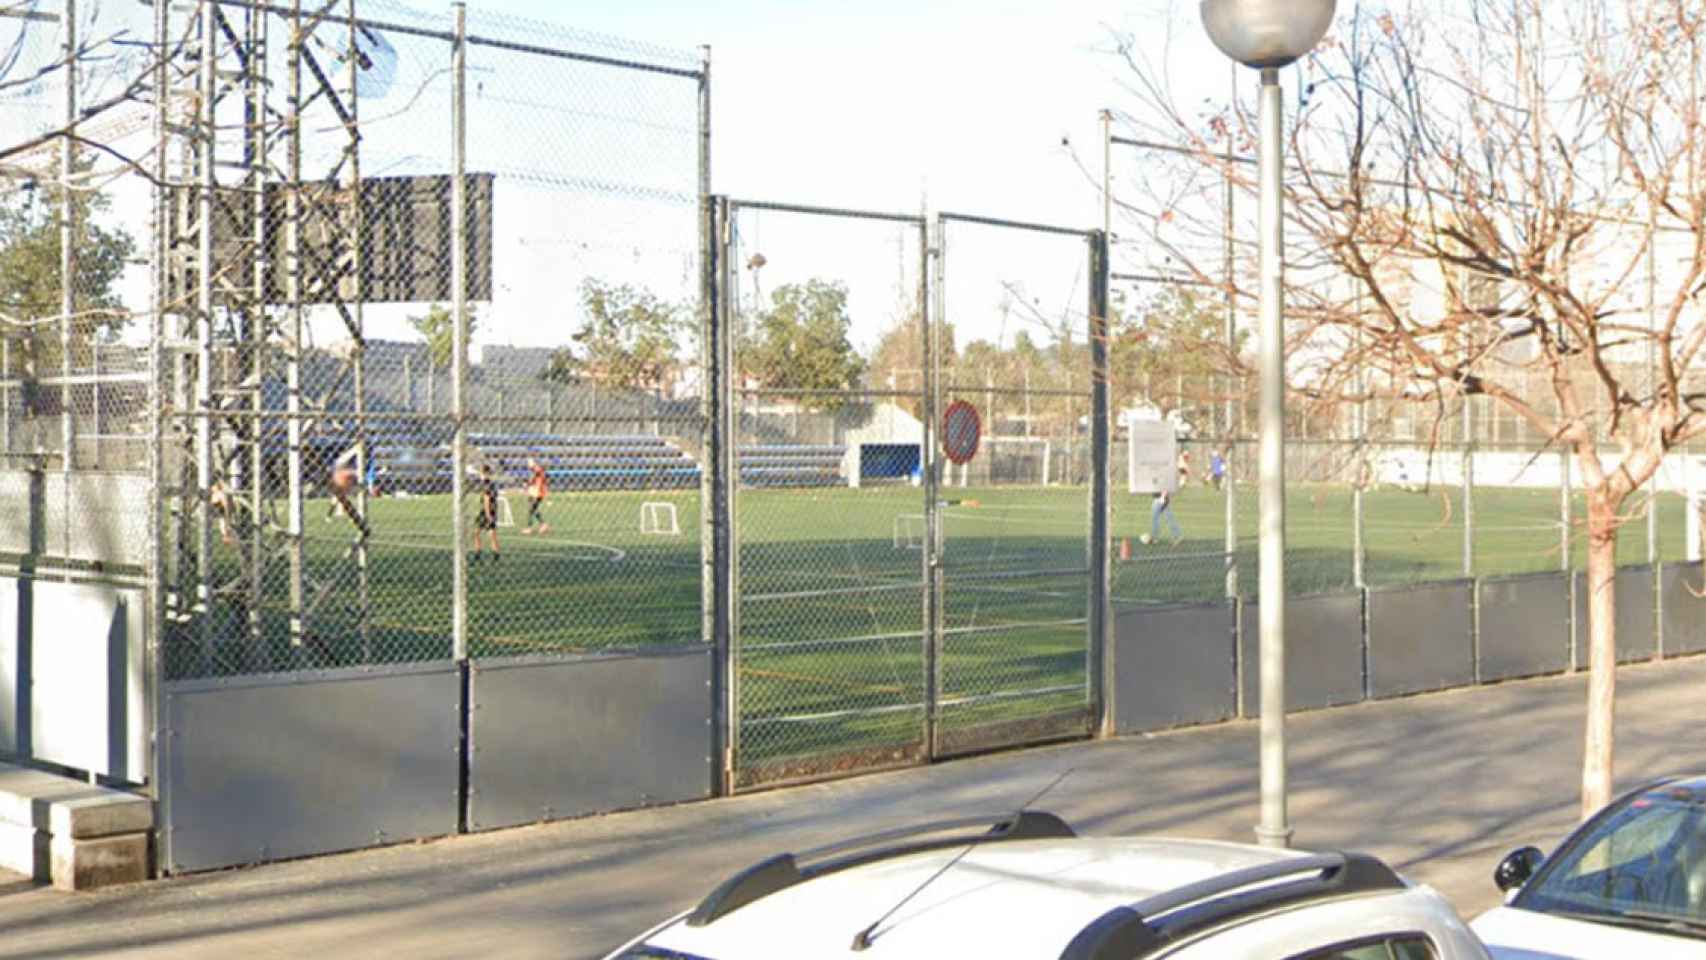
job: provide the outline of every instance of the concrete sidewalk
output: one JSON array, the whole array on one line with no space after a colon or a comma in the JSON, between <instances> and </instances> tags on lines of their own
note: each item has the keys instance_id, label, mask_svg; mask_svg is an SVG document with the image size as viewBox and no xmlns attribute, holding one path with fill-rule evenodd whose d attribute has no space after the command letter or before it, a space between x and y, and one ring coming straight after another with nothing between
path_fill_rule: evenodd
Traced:
<instances>
[{"instance_id":1,"label":"concrete sidewalk","mask_svg":"<svg viewBox=\"0 0 1706 960\"><path fill-rule=\"evenodd\" d=\"M0 957L128 957L474 956L591 958L697 898L728 873L764 856L905 823L1016 806L1065 770L1075 771L1038 806L1059 812L1085 834L1155 833L1249 841L1256 815L1256 724L1239 723L1172 733L993 755L925 768L749 796L192 877L74 896L0 881ZM1291 722L1291 814L1299 847L1343 847L1376 852L1412 878L1441 888L1470 917L1498 901L1490 873L1502 852L1527 842L1549 848L1576 820L1585 677L1567 677L1464 690L1300 715ZM1620 784L1667 772L1706 769L1706 658L1621 670L1618 756Z\"/></svg>"}]
</instances>

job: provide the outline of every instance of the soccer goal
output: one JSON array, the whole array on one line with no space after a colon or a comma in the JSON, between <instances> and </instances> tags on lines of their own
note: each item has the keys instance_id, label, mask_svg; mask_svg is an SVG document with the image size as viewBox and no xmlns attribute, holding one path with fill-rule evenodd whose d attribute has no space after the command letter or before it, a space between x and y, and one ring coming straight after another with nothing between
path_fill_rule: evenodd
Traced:
<instances>
[{"instance_id":1,"label":"soccer goal","mask_svg":"<svg viewBox=\"0 0 1706 960\"><path fill-rule=\"evenodd\" d=\"M924 515L905 514L895 516L893 523L893 548L897 550L923 550L926 524Z\"/></svg>"},{"instance_id":2,"label":"soccer goal","mask_svg":"<svg viewBox=\"0 0 1706 960\"><path fill-rule=\"evenodd\" d=\"M510 498L506 495L500 494L498 498L498 517L497 526L501 528L514 528L516 524Z\"/></svg>"},{"instance_id":3,"label":"soccer goal","mask_svg":"<svg viewBox=\"0 0 1706 960\"><path fill-rule=\"evenodd\" d=\"M680 531L676 507L673 503L658 501L648 501L641 504L640 525L640 533L644 535L679 535Z\"/></svg>"}]
</instances>

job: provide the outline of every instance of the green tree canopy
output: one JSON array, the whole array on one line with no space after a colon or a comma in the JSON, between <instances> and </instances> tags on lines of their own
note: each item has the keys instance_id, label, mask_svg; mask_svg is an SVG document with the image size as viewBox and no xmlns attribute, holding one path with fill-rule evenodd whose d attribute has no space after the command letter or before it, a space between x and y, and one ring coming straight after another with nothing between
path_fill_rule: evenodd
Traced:
<instances>
[{"instance_id":1,"label":"green tree canopy","mask_svg":"<svg viewBox=\"0 0 1706 960\"><path fill-rule=\"evenodd\" d=\"M56 369L61 362L59 325L39 322L57 317L61 309L61 190L56 184L40 184L8 192L0 201L0 315L0 332L21 342L26 376L41 376ZM71 196L76 226L73 236L74 273L71 279L74 319L72 334L74 355L94 339L114 337L132 319L115 288L135 250L135 241L123 229L104 226L99 217L110 207L110 200L98 192L78 191Z\"/></svg>"},{"instance_id":2,"label":"green tree canopy","mask_svg":"<svg viewBox=\"0 0 1706 960\"><path fill-rule=\"evenodd\" d=\"M449 308L441 304L433 304L425 315L409 317L409 323L425 339L434 366L440 370L451 367L454 330L454 315ZM471 304L468 308L467 339L471 340L477 326L478 318Z\"/></svg>"},{"instance_id":3,"label":"green tree canopy","mask_svg":"<svg viewBox=\"0 0 1706 960\"><path fill-rule=\"evenodd\" d=\"M848 339L852 321L847 312L847 289L843 284L814 278L802 284L786 284L772 292L770 305L759 312L744 332L739 352L741 373L774 390L838 391L855 389L867 366ZM845 398L827 394L803 397L804 405L822 409L836 409L845 404Z\"/></svg>"},{"instance_id":4,"label":"green tree canopy","mask_svg":"<svg viewBox=\"0 0 1706 960\"><path fill-rule=\"evenodd\" d=\"M1204 300L1190 291L1170 286L1135 311L1110 317L1109 363L1112 381L1121 394L1115 403L1145 402L1167 413L1180 408L1202 407L1222 399L1225 391L1232 388L1226 379L1244 374L1237 357L1248 333L1240 330L1238 344L1229 350L1225 337L1224 307L1216 300Z\"/></svg>"},{"instance_id":5,"label":"green tree canopy","mask_svg":"<svg viewBox=\"0 0 1706 960\"><path fill-rule=\"evenodd\" d=\"M573 338L580 348L565 347L555 352L541 378L554 382L567 383L589 380L614 387L653 390L664 388L680 368L680 345L689 339L693 329L691 313L686 307L660 299L650 291L625 284L610 285L593 277L583 281L580 294L584 318Z\"/></svg>"},{"instance_id":6,"label":"green tree canopy","mask_svg":"<svg viewBox=\"0 0 1706 960\"><path fill-rule=\"evenodd\" d=\"M922 392L925 385L923 332L916 312L912 312L886 330L872 351L865 380L872 388ZM933 358L938 367L945 370L953 366L957 357L952 324L943 323L939 334L933 334L932 345L940 355ZM902 397L894 401L915 416L921 416L923 406L918 398Z\"/></svg>"}]
</instances>

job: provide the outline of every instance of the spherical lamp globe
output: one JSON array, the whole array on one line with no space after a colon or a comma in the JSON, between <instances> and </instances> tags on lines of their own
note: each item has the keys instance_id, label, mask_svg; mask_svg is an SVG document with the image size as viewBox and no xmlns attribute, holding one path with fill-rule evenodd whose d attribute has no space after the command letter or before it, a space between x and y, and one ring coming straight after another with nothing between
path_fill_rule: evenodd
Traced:
<instances>
[{"instance_id":1,"label":"spherical lamp globe","mask_svg":"<svg viewBox=\"0 0 1706 960\"><path fill-rule=\"evenodd\" d=\"M1205 29L1216 46L1229 57L1251 68L1274 68L1286 66L1311 51L1325 34L1335 14L1335 0L1201 0L1200 11Z\"/></svg>"}]
</instances>

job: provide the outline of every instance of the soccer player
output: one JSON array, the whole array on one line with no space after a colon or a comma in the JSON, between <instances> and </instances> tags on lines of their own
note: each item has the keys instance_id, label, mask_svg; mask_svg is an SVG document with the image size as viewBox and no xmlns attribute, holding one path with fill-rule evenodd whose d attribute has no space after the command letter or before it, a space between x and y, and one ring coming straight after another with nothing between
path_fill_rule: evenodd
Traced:
<instances>
[{"instance_id":1,"label":"soccer player","mask_svg":"<svg viewBox=\"0 0 1706 960\"><path fill-rule=\"evenodd\" d=\"M222 480L215 479L209 489L209 501L215 515L223 544L230 545L236 543L233 530L235 517L235 505L231 496L225 487Z\"/></svg>"},{"instance_id":2,"label":"soccer player","mask_svg":"<svg viewBox=\"0 0 1706 960\"><path fill-rule=\"evenodd\" d=\"M528 458L529 476L527 491L530 499L528 523L522 530L522 534L544 533L549 530L549 524L544 521L541 509L548 494L548 481L546 471L535 457Z\"/></svg>"},{"instance_id":3,"label":"soccer player","mask_svg":"<svg viewBox=\"0 0 1706 960\"><path fill-rule=\"evenodd\" d=\"M499 493L490 464L483 464L480 468L477 492L479 499L479 508L476 515L473 536L474 551L472 561L478 563L482 556L481 541L481 532L486 531L489 536L494 564L501 560L497 531L499 516Z\"/></svg>"},{"instance_id":4,"label":"soccer player","mask_svg":"<svg viewBox=\"0 0 1706 960\"><path fill-rule=\"evenodd\" d=\"M327 485L331 500L324 521L330 523L340 510L346 517L355 518L357 513L348 498L355 490L357 483L357 473L354 463L360 446L353 444L340 455L334 463L329 473Z\"/></svg>"}]
</instances>

